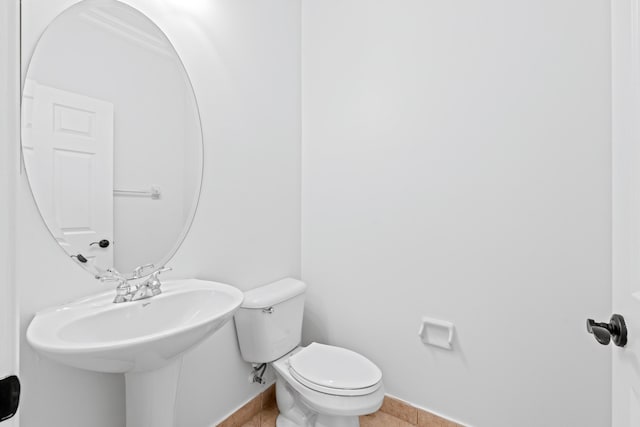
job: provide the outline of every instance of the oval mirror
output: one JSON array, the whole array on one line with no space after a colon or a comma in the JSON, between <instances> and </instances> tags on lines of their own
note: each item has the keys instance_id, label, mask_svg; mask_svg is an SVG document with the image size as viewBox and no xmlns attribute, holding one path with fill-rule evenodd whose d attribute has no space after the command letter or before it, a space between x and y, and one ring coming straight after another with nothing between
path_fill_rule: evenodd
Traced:
<instances>
[{"instance_id":1,"label":"oval mirror","mask_svg":"<svg viewBox=\"0 0 640 427\"><path fill-rule=\"evenodd\" d=\"M114 268L130 279L136 267L153 264L156 269L162 267L176 251L188 231L197 207L202 176L202 133L195 95L182 62L166 35L149 19L136 9L114 0L84 0L61 13L45 30L36 47L27 71L22 100L22 146L25 169L36 204L50 232L71 259L96 276L101 276L107 268ZM154 269L147 267L146 274Z\"/></svg>"}]
</instances>

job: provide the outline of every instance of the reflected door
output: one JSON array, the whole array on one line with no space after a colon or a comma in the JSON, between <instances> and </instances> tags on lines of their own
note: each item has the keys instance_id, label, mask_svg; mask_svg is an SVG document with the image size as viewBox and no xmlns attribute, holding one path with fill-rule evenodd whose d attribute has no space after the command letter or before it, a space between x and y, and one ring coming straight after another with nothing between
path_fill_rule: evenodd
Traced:
<instances>
[{"instance_id":1,"label":"reflected door","mask_svg":"<svg viewBox=\"0 0 640 427\"><path fill-rule=\"evenodd\" d=\"M40 84L34 81L26 81L23 102L23 150L25 164L33 192L46 197L39 204L40 211L54 236L69 254L82 255L79 259L100 265L113 265L113 128L113 104L101 100ZM106 248L95 243L107 239L110 243Z\"/></svg>"}]
</instances>

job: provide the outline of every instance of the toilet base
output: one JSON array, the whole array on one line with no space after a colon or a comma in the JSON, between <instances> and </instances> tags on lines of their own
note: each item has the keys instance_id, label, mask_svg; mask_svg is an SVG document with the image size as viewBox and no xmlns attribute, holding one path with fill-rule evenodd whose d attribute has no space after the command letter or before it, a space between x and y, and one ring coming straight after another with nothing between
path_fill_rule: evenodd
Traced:
<instances>
[{"instance_id":1,"label":"toilet base","mask_svg":"<svg viewBox=\"0 0 640 427\"><path fill-rule=\"evenodd\" d=\"M276 397L278 409L280 413L277 418L276 423L276 427L314 427L317 414L310 410L307 406L300 402L298 396L282 378L278 377L276 383Z\"/></svg>"},{"instance_id":2,"label":"toilet base","mask_svg":"<svg viewBox=\"0 0 640 427\"><path fill-rule=\"evenodd\" d=\"M316 420L314 427L360 427L359 417L355 416L339 416L319 415Z\"/></svg>"},{"instance_id":3,"label":"toilet base","mask_svg":"<svg viewBox=\"0 0 640 427\"><path fill-rule=\"evenodd\" d=\"M360 427L359 417L323 416L317 416L315 423L309 424L303 424L303 426L323 427ZM300 425L282 415L279 415L276 421L276 427L300 427Z\"/></svg>"},{"instance_id":4,"label":"toilet base","mask_svg":"<svg viewBox=\"0 0 640 427\"><path fill-rule=\"evenodd\" d=\"M360 427L359 416L347 416L320 414L312 410L304 403L300 397L286 381L278 375L276 383L276 395L277 405L280 412L276 421L276 427Z\"/></svg>"}]
</instances>

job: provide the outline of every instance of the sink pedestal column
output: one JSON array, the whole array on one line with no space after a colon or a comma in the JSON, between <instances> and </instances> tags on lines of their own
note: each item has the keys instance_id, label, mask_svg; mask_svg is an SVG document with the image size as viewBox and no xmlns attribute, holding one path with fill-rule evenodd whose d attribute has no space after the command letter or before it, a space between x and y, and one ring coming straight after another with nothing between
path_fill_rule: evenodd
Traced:
<instances>
[{"instance_id":1,"label":"sink pedestal column","mask_svg":"<svg viewBox=\"0 0 640 427\"><path fill-rule=\"evenodd\" d=\"M164 367L150 371L125 373L126 393L126 427L175 427L175 408L178 380L182 363L182 357L180 357Z\"/></svg>"}]
</instances>

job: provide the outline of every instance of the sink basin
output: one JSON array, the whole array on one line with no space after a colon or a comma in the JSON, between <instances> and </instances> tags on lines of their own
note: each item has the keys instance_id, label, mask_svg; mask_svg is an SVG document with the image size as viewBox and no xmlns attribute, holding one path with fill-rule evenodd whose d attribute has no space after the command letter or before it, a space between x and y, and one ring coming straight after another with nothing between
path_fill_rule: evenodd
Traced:
<instances>
[{"instance_id":1,"label":"sink basin","mask_svg":"<svg viewBox=\"0 0 640 427\"><path fill-rule=\"evenodd\" d=\"M184 352L195 346L228 322L243 301L243 293L234 287L219 283L194 279L162 282L162 294L144 300L114 304L115 289L92 297L39 312L32 321L27 330L27 341L41 354L60 363L77 368L100 372L125 374L126 394L126 424L130 427L175 427L175 406L177 385Z\"/></svg>"},{"instance_id":2,"label":"sink basin","mask_svg":"<svg viewBox=\"0 0 640 427\"><path fill-rule=\"evenodd\" d=\"M162 286L163 293L152 298L117 304L113 304L114 290L89 298L37 313L27 331L27 341L39 352L49 358L73 367L102 372L120 373L150 370L160 368L222 327L233 315L243 301L243 293L234 287L219 283L194 279L164 282Z\"/></svg>"}]
</instances>

